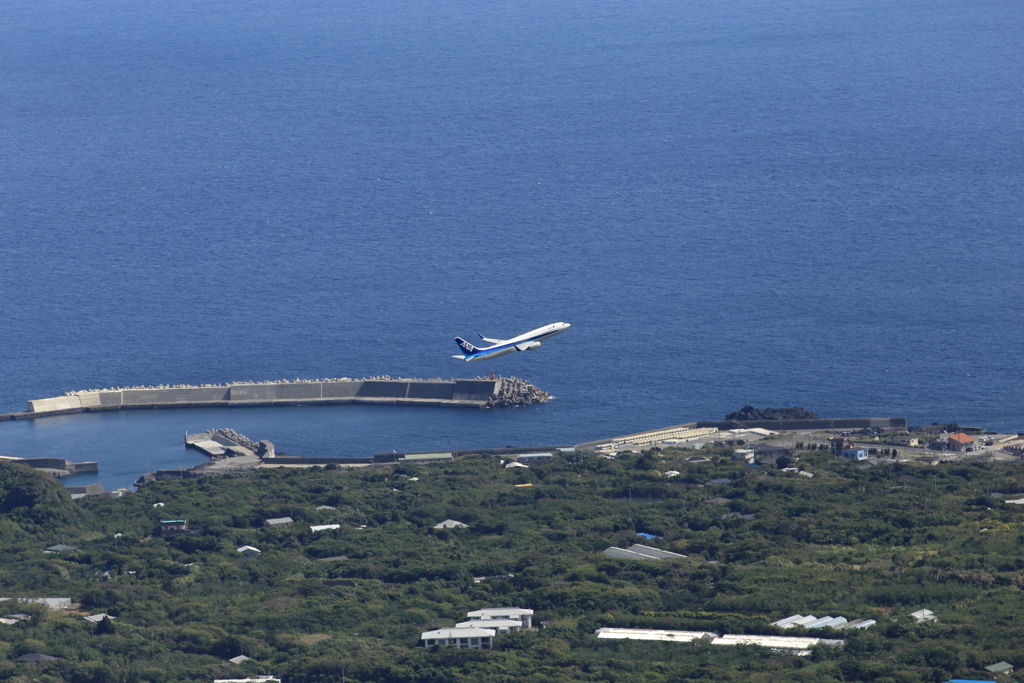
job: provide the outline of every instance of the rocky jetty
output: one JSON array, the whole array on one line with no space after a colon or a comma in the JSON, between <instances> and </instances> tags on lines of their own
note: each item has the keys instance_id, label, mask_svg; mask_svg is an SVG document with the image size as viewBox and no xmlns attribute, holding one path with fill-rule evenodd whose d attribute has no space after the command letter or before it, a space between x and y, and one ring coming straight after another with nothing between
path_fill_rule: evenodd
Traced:
<instances>
[{"instance_id":1,"label":"rocky jetty","mask_svg":"<svg viewBox=\"0 0 1024 683\"><path fill-rule=\"evenodd\" d=\"M486 403L485 408L510 408L521 407L549 401L551 397L548 393L533 385L521 379L514 377L502 377L500 385L495 395Z\"/></svg>"}]
</instances>

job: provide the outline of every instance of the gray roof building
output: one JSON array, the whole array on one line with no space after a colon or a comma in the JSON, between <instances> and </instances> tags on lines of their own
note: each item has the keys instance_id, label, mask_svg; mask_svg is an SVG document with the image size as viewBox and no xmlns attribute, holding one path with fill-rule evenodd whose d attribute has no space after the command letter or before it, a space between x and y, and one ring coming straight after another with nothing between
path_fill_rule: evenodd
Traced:
<instances>
[{"instance_id":1,"label":"gray roof building","mask_svg":"<svg viewBox=\"0 0 1024 683\"><path fill-rule=\"evenodd\" d=\"M49 552L66 552L77 551L80 549L72 545L61 544L57 544L46 548L45 550Z\"/></svg>"},{"instance_id":2,"label":"gray roof building","mask_svg":"<svg viewBox=\"0 0 1024 683\"><path fill-rule=\"evenodd\" d=\"M30 662L34 663L48 661L53 661L58 659L57 657L39 653L31 653L20 656L13 661L23 663Z\"/></svg>"},{"instance_id":3,"label":"gray roof building","mask_svg":"<svg viewBox=\"0 0 1024 683\"><path fill-rule=\"evenodd\" d=\"M619 548L612 546L601 552L606 556L618 559L651 560L676 559L684 558L687 556L639 544L634 544L630 548L626 549Z\"/></svg>"}]
</instances>

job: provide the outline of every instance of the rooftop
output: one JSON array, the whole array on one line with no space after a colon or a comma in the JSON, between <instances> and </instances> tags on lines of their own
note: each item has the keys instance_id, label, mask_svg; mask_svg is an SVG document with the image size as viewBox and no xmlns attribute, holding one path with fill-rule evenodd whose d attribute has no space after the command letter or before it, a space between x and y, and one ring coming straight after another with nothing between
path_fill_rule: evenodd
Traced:
<instances>
[{"instance_id":1,"label":"rooftop","mask_svg":"<svg viewBox=\"0 0 1024 683\"><path fill-rule=\"evenodd\" d=\"M421 634L421 640L436 639L465 638L475 637L479 638L483 637L488 638L493 638L497 632L493 629L479 628L448 628L425 632Z\"/></svg>"},{"instance_id":2,"label":"rooftop","mask_svg":"<svg viewBox=\"0 0 1024 683\"><path fill-rule=\"evenodd\" d=\"M265 520L265 525L275 526L293 523L294 520L290 517L284 517L280 518L274 518Z\"/></svg>"},{"instance_id":3,"label":"rooftop","mask_svg":"<svg viewBox=\"0 0 1024 683\"><path fill-rule=\"evenodd\" d=\"M469 525L452 519L447 519L432 527L436 529L468 528Z\"/></svg>"},{"instance_id":4,"label":"rooftop","mask_svg":"<svg viewBox=\"0 0 1024 683\"><path fill-rule=\"evenodd\" d=\"M619 639L648 640L670 642L691 642L695 640L711 640L718 637L718 634L707 632L698 632L640 629L616 628L600 628L595 632L598 639Z\"/></svg>"},{"instance_id":5,"label":"rooftop","mask_svg":"<svg viewBox=\"0 0 1024 683\"><path fill-rule=\"evenodd\" d=\"M487 618L508 615L533 615L534 611L531 609L526 609L509 607L503 608L487 608L468 612L467 617L476 617Z\"/></svg>"}]
</instances>

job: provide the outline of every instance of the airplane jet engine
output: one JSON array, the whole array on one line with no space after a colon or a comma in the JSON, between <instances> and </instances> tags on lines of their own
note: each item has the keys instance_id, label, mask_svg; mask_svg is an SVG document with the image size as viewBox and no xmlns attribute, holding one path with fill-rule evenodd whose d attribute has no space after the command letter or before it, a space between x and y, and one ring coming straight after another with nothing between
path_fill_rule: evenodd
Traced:
<instances>
[{"instance_id":1,"label":"airplane jet engine","mask_svg":"<svg viewBox=\"0 0 1024 683\"><path fill-rule=\"evenodd\" d=\"M518 351L524 351L533 350L541 347L541 342L537 341L532 341L527 343L515 346Z\"/></svg>"}]
</instances>

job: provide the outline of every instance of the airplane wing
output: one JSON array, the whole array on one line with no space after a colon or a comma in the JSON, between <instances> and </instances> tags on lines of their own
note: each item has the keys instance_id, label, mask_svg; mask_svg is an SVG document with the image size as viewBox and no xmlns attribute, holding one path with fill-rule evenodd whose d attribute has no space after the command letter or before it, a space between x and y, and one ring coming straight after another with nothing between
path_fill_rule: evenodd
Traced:
<instances>
[{"instance_id":1,"label":"airplane wing","mask_svg":"<svg viewBox=\"0 0 1024 683\"><path fill-rule=\"evenodd\" d=\"M504 343L508 340L494 339L488 338L478 333L478 335L482 341L494 344L499 344Z\"/></svg>"}]
</instances>

